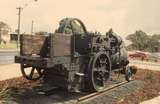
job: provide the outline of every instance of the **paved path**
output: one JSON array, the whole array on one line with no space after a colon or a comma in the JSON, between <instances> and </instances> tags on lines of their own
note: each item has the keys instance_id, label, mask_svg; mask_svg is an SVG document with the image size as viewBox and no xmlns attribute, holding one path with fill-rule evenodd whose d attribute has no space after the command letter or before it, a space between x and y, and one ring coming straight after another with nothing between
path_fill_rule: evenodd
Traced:
<instances>
[{"instance_id":1,"label":"paved path","mask_svg":"<svg viewBox=\"0 0 160 104\"><path fill-rule=\"evenodd\" d=\"M0 49L0 65L5 64L13 64L14 63L14 59L15 55L18 55L19 51L16 49L7 49L3 50L5 49Z\"/></svg>"},{"instance_id":2,"label":"paved path","mask_svg":"<svg viewBox=\"0 0 160 104\"><path fill-rule=\"evenodd\" d=\"M157 63L153 62L140 61L136 60L130 60L130 65L133 65L138 67L139 68L151 70L158 71L160 71L160 64L158 61Z\"/></svg>"},{"instance_id":3,"label":"paved path","mask_svg":"<svg viewBox=\"0 0 160 104\"><path fill-rule=\"evenodd\" d=\"M22 75L20 71L20 65L18 64L10 64L6 65L0 65L0 80L10 79L11 78L18 77ZM152 70L160 71L160 64L156 63L146 62L136 61L132 61L131 60L130 65L134 65L138 67L139 68L147 69Z\"/></svg>"},{"instance_id":4,"label":"paved path","mask_svg":"<svg viewBox=\"0 0 160 104\"><path fill-rule=\"evenodd\" d=\"M157 97L147 101L145 101L139 104L160 104L160 96Z\"/></svg>"},{"instance_id":5,"label":"paved path","mask_svg":"<svg viewBox=\"0 0 160 104\"><path fill-rule=\"evenodd\" d=\"M22 75L20 71L20 65L18 64L11 64L7 65L0 65L0 80L4 80L13 78L18 77Z\"/></svg>"}]
</instances>

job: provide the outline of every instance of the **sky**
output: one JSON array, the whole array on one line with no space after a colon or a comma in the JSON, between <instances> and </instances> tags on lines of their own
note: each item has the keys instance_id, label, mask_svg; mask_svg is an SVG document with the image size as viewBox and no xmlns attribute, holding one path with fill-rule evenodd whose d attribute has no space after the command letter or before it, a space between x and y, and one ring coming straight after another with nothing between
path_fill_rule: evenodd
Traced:
<instances>
[{"instance_id":1,"label":"sky","mask_svg":"<svg viewBox=\"0 0 160 104\"><path fill-rule=\"evenodd\" d=\"M78 18L82 20L86 26L88 31L98 31L103 33L104 35L111 27L117 33L123 37L125 37L129 34L133 33L137 30L142 30L149 34L160 34L160 0L39 0L35 3L34 0L0 0L0 21L4 21L11 26L13 32L17 27L18 11L17 12L16 7L20 7L18 6L24 7L21 18L22 18L21 23L21 31L24 32L29 33L31 30L31 22L33 19L34 23L34 31L41 31L54 32L57 27L58 29L58 22L62 19L66 17L74 17ZM28 4L28 6L25 5Z\"/></svg>"}]
</instances>

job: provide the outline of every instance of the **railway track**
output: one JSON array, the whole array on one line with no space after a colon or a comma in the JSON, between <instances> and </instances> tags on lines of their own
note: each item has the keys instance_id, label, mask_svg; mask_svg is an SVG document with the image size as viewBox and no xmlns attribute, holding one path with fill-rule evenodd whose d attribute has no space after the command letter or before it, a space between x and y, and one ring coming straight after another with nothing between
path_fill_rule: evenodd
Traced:
<instances>
[{"instance_id":1,"label":"railway track","mask_svg":"<svg viewBox=\"0 0 160 104\"><path fill-rule=\"evenodd\" d=\"M49 86L49 88L45 88L39 92L38 90L38 92L43 95L43 94L48 96L52 96L53 99L54 97L55 95L55 99L56 99L58 95L61 99L65 99L65 101L66 102L70 104L84 104L91 101L92 103L92 100L95 100L100 97L107 94L107 92L113 91L124 85L125 87L125 85L128 86L126 85L135 81L133 81L129 82L124 80L122 77L124 76L121 76L122 79L118 81L115 79L114 79L107 84L109 84L108 87L106 87L103 91L97 92L91 92L93 93L89 92L75 93L69 93L64 90L54 87L50 88ZM68 98L66 99L64 98Z\"/></svg>"},{"instance_id":2,"label":"railway track","mask_svg":"<svg viewBox=\"0 0 160 104\"><path fill-rule=\"evenodd\" d=\"M101 96L109 91L118 87L126 84L130 82L127 81L125 81L120 83L112 85L111 85L102 91L98 92L94 92L81 97L77 99L77 104L85 103L86 102L98 97Z\"/></svg>"},{"instance_id":3,"label":"railway track","mask_svg":"<svg viewBox=\"0 0 160 104\"><path fill-rule=\"evenodd\" d=\"M125 97L126 95L130 94L135 91L136 91L141 88L142 88L143 84L141 81L134 80L134 81L129 82L129 83L125 81L126 82L117 82L107 87L104 91L98 92L88 93L90 92L76 93L70 93L65 90L59 89L61 88L51 87L49 85L48 89L47 87L35 86L37 85L29 86L33 88L33 89L30 88L25 90L23 87L23 91L21 88L16 90L16 93L14 92L12 93L15 93L16 97L14 95L13 97L18 101L19 101L24 104L45 104L45 103L52 104L106 104L108 101L108 104L113 104L119 101ZM17 94L16 94L17 92L19 93ZM19 103L14 103L17 104ZM26 98L27 96L27 100ZM12 102L11 104L13 104Z\"/></svg>"},{"instance_id":4,"label":"railway track","mask_svg":"<svg viewBox=\"0 0 160 104\"><path fill-rule=\"evenodd\" d=\"M19 51L17 50L10 50L12 51L8 50L2 50L4 51L0 50L0 65L3 64L10 64L14 63L14 59L15 55L18 55L19 53Z\"/></svg>"}]
</instances>

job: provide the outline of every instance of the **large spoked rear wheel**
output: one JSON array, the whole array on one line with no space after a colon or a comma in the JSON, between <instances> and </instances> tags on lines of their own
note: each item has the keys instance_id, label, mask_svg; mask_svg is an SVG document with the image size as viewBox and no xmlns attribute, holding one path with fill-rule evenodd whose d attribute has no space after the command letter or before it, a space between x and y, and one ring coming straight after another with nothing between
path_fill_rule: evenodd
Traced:
<instances>
[{"instance_id":1,"label":"large spoked rear wheel","mask_svg":"<svg viewBox=\"0 0 160 104\"><path fill-rule=\"evenodd\" d=\"M41 78L43 74L43 72L44 70L40 68L33 67L25 64L21 64L21 70L23 77L24 77L29 80L37 80Z\"/></svg>"},{"instance_id":2,"label":"large spoked rear wheel","mask_svg":"<svg viewBox=\"0 0 160 104\"><path fill-rule=\"evenodd\" d=\"M90 63L89 68L89 81L93 89L93 90L98 91L103 91L106 86L108 81L110 77L111 67L111 63L109 58L107 54L108 53L102 52L97 53L92 59L91 58L89 65Z\"/></svg>"}]
</instances>

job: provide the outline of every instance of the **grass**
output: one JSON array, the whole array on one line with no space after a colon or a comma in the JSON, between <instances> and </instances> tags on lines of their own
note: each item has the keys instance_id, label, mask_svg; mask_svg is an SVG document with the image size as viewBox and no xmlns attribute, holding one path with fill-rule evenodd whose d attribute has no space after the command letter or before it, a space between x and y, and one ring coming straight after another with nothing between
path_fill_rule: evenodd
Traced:
<instances>
[{"instance_id":1,"label":"grass","mask_svg":"<svg viewBox=\"0 0 160 104\"><path fill-rule=\"evenodd\" d=\"M0 49L16 49L17 47L16 43L17 42L13 41L11 42L6 45L3 43L0 44Z\"/></svg>"},{"instance_id":2,"label":"grass","mask_svg":"<svg viewBox=\"0 0 160 104\"><path fill-rule=\"evenodd\" d=\"M9 94L10 90L9 91L8 87L7 87L0 89L0 100L9 98Z\"/></svg>"},{"instance_id":3,"label":"grass","mask_svg":"<svg viewBox=\"0 0 160 104\"><path fill-rule=\"evenodd\" d=\"M148 72L146 76L146 79L149 80L154 80L155 78L154 73L152 72Z\"/></svg>"}]
</instances>

